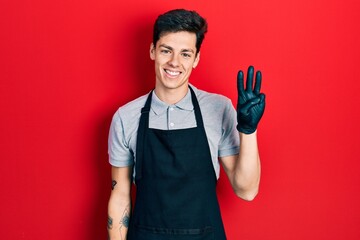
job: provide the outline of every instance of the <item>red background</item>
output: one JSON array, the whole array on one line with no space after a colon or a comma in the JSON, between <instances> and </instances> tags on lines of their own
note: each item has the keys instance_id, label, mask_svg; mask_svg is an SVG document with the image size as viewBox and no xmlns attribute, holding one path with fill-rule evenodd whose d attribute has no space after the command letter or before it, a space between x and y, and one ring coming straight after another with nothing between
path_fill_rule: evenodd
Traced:
<instances>
[{"instance_id":1,"label":"red background","mask_svg":"<svg viewBox=\"0 0 360 240\"><path fill-rule=\"evenodd\" d=\"M360 3L356 0L257 0L229 1L182 0L176 1L146 0L132 1L106 0L102 1L68 0L59 1L37 0L3 0L0 9L0 112L0 180L1 188L0 239L106 239L107 203L110 191L110 168L107 158L107 136L112 115L119 106L151 89L154 81L153 66L148 54L151 38L152 24L158 14L173 8L195 9L209 21L209 31L203 44L200 64L191 78L192 83L202 89L227 95L236 105L236 72L240 68L245 70L250 63L263 72L263 90L267 95L266 111L259 128L258 135L262 161L262 177L260 193L254 201L249 203L235 197L223 172L218 187L219 199L229 240L246 239L252 240L275 239L360 239L360 167L359 124L360 116L359 45Z\"/></svg>"}]
</instances>

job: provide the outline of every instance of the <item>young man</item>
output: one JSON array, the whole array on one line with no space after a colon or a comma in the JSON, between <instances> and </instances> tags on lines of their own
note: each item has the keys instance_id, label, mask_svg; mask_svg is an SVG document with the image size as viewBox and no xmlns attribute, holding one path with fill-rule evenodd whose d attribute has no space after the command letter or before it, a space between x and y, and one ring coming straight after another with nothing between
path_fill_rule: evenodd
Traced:
<instances>
[{"instance_id":1,"label":"young man","mask_svg":"<svg viewBox=\"0 0 360 240\"><path fill-rule=\"evenodd\" d=\"M212 94L198 89L189 83L189 76L200 60L200 47L207 29L207 22L194 11L177 9L159 16L155 23L153 41L150 47L150 57L155 63L156 82L154 90L119 108L113 117L109 137L109 154L112 167L112 190L108 207L108 230L110 239L151 240L165 240L169 239L184 240L221 240L226 239L216 195L216 182L219 175L219 158L237 196L250 201L257 195L260 178L260 164L256 133L257 125L264 111L265 103L264 95L260 93L261 73L256 73L254 89L253 84L254 68L249 66L245 90L243 84L243 71L238 72L238 103L236 112L228 98L217 94ZM136 202L132 213L130 191L133 178L136 185Z\"/></svg>"}]
</instances>

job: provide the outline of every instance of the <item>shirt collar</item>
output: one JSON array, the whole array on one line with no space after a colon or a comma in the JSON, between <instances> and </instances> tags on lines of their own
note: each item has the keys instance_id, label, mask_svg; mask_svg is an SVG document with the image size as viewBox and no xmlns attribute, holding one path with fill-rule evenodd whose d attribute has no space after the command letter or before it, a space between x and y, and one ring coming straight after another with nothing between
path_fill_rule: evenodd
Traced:
<instances>
[{"instance_id":1,"label":"shirt collar","mask_svg":"<svg viewBox=\"0 0 360 240\"><path fill-rule=\"evenodd\" d=\"M151 108L154 112L156 115L160 115L164 113L170 106L174 106L180 109L188 111L192 111L194 108L192 102L190 88L184 98L179 101L179 102L173 105L170 105L162 101L156 96L155 91L153 91L152 97Z\"/></svg>"}]
</instances>

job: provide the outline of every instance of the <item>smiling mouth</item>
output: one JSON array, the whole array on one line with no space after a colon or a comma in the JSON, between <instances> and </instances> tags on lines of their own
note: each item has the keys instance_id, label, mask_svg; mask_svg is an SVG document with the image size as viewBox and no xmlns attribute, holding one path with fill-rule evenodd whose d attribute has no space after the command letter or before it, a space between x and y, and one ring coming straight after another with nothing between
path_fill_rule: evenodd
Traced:
<instances>
[{"instance_id":1,"label":"smiling mouth","mask_svg":"<svg viewBox=\"0 0 360 240\"><path fill-rule=\"evenodd\" d=\"M176 77L180 75L182 73L179 71L171 71L167 69L164 69L165 73L171 77Z\"/></svg>"}]
</instances>

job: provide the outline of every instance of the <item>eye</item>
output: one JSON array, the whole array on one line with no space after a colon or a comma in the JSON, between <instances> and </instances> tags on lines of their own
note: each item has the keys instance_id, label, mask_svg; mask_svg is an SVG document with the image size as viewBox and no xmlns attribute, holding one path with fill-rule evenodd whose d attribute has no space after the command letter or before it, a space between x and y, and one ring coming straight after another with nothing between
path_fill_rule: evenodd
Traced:
<instances>
[{"instance_id":1,"label":"eye","mask_svg":"<svg viewBox=\"0 0 360 240\"><path fill-rule=\"evenodd\" d=\"M170 50L164 49L163 48L160 52L164 54L169 54L170 52Z\"/></svg>"},{"instance_id":2,"label":"eye","mask_svg":"<svg viewBox=\"0 0 360 240\"><path fill-rule=\"evenodd\" d=\"M182 56L185 58L191 58L191 54L186 53L182 53Z\"/></svg>"}]
</instances>

